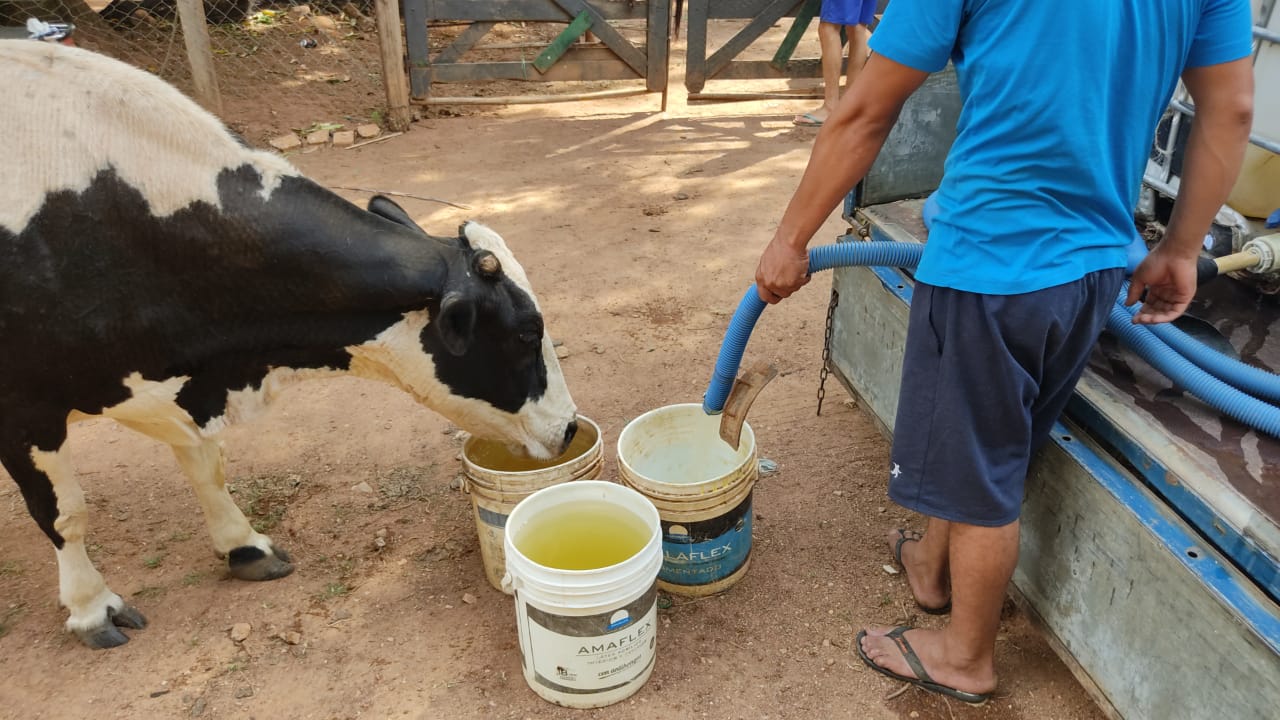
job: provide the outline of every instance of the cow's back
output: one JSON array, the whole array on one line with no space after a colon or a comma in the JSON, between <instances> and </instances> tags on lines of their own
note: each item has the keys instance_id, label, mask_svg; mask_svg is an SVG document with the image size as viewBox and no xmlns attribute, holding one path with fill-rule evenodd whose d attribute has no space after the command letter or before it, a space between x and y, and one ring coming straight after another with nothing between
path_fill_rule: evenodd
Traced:
<instances>
[{"instance_id":1,"label":"cow's back","mask_svg":"<svg viewBox=\"0 0 1280 720\"><path fill-rule=\"evenodd\" d=\"M81 192L103 171L112 168L120 180L141 192L154 216L165 217L197 200L218 205L217 177L221 169L249 164L261 175L264 193L274 188L282 176L296 175L296 170L280 156L246 148L215 118L169 84L142 70L90 51L53 44L9 39L0 43L0 121L7 135L6 172L0 172L0 229L18 235L38 211L49 194L65 190Z\"/></svg>"}]
</instances>

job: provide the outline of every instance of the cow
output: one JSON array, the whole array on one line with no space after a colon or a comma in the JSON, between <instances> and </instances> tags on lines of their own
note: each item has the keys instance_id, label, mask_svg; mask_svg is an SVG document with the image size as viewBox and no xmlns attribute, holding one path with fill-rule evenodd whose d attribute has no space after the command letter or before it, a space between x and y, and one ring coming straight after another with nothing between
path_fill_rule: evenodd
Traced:
<instances>
[{"instance_id":1,"label":"cow","mask_svg":"<svg viewBox=\"0 0 1280 720\"><path fill-rule=\"evenodd\" d=\"M249 147L177 89L146 72L86 50L45 43L0 40L0 122L8 141L0 187L0 461L16 482L32 517L56 547L60 602L68 611L66 627L91 648L108 648L128 642L125 630L145 627L144 616L113 593L86 554L87 506L66 454L69 423L104 416L170 446L202 507L215 552L226 559L230 575L247 580L272 580L292 572L291 559L271 538L253 530L226 490L218 430L249 417L293 381L346 374L388 382L477 436L499 440L533 457L548 458L564 451L577 429L577 414L527 277L498 233L469 221L451 238L429 236L396 203L378 195L363 210L304 177L284 157Z\"/></svg>"}]
</instances>

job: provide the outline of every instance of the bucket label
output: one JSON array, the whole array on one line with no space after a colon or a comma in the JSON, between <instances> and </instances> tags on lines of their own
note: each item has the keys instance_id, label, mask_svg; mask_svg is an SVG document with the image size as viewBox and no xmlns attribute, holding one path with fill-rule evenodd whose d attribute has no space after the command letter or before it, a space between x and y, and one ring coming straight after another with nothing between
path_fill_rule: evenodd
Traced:
<instances>
[{"instance_id":1,"label":"bucket label","mask_svg":"<svg viewBox=\"0 0 1280 720\"><path fill-rule=\"evenodd\" d=\"M525 665L531 665L538 683L557 692L576 694L598 693L625 686L645 672L654 661L656 640L657 589L655 584L637 600L623 607L601 614L586 616L563 616L542 610L521 599L517 590L517 603L524 605L520 620Z\"/></svg>"},{"instance_id":2,"label":"bucket label","mask_svg":"<svg viewBox=\"0 0 1280 720\"><path fill-rule=\"evenodd\" d=\"M662 521L664 559L658 578L673 585L696 586L710 584L728 577L741 568L748 560L751 548L752 528L751 493L737 506L723 515L696 522L688 523Z\"/></svg>"},{"instance_id":3,"label":"bucket label","mask_svg":"<svg viewBox=\"0 0 1280 720\"><path fill-rule=\"evenodd\" d=\"M504 529L509 515L503 514L476 504L475 509L478 520L488 526L500 529Z\"/></svg>"}]
</instances>

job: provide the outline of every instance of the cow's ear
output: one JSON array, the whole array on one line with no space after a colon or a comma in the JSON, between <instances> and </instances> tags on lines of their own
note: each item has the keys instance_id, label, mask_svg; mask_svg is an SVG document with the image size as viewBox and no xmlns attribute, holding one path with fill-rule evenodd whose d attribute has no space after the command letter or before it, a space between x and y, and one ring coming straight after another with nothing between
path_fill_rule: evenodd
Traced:
<instances>
[{"instance_id":1,"label":"cow's ear","mask_svg":"<svg viewBox=\"0 0 1280 720\"><path fill-rule=\"evenodd\" d=\"M439 335L444 346L452 355L461 356L466 352L472 342L476 317L475 304L456 292L450 292L445 295L440 304L440 312L437 321L439 325Z\"/></svg>"},{"instance_id":2,"label":"cow's ear","mask_svg":"<svg viewBox=\"0 0 1280 720\"><path fill-rule=\"evenodd\" d=\"M382 195L375 195L369 201L368 208L370 212L393 222L411 229L421 235L426 236L426 234L399 205L392 200Z\"/></svg>"}]
</instances>

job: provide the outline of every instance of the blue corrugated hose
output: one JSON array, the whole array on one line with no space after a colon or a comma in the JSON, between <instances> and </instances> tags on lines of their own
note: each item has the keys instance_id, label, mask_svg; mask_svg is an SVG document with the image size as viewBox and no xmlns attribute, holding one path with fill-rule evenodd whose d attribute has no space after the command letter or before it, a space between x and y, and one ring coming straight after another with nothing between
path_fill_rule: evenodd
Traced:
<instances>
[{"instance_id":1,"label":"blue corrugated hose","mask_svg":"<svg viewBox=\"0 0 1280 720\"><path fill-rule=\"evenodd\" d=\"M1215 410L1275 437L1280 437L1280 408L1258 399L1252 393L1272 401L1280 401L1280 376L1245 364L1207 348L1170 325L1138 326L1132 323L1133 310L1124 305L1128 287L1126 282L1109 316L1107 328L1144 360ZM735 379L750 335L766 305L753 284L744 295L727 329L703 403L703 411L710 415L722 412ZM809 251L809 269L811 273L838 267L859 266L916 267L923 252L923 244L887 242L852 242L816 247Z\"/></svg>"},{"instance_id":2,"label":"blue corrugated hose","mask_svg":"<svg viewBox=\"0 0 1280 720\"><path fill-rule=\"evenodd\" d=\"M722 412L738 372L746 345L752 331L766 304L759 296L754 283L746 291L727 329L708 389L704 395L703 408L708 415ZM809 250L809 273L832 269L836 267L860 266L916 267L923 252L923 245L915 243L881 242L850 242L816 247Z\"/></svg>"}]
</instances>

